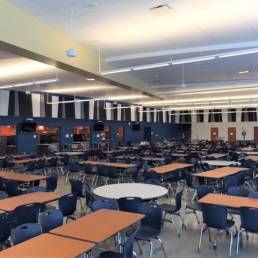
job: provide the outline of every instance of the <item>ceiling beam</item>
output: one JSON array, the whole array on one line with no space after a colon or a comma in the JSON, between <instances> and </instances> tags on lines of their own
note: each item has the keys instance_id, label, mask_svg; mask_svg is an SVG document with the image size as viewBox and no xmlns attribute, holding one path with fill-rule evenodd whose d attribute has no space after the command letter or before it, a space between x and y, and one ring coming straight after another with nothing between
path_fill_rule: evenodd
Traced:
<instances>
[{"instance_id":1,"label":"ceiling beam","mask_svg":"<svg viewBox=\"0 0 258 258\"><path fill-rule=\"evenodd\" d=\"M121 74L105 76L106 77L100 76L99 71L100 65L103 70L114 69L116 68L107 63L106 63L104 59L91 49L86 46L70 38L62 32L37 19L37 18L15 7L4 0L0 0L0 49L28 58L48 64L84 76L89 76L108 83L124 88L134 90L152 97L159 97L149 88L147 83L137 78L131 74ZM77 50L78 55L74 58L70 58L66 55L66 51L70 48L73 48Z\"/></svg>"}]
</instances>

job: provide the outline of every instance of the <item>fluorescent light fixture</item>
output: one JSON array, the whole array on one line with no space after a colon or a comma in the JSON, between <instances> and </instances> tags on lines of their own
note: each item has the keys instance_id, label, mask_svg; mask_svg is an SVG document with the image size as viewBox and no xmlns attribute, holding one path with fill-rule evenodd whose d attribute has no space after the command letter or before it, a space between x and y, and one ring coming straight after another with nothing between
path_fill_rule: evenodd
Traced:
<instances>
[{"instance_id":1,"label":"fluorescent light fixture","mask_svg":"<svg viewBox=\"0 0 258 258\"><path fill-rule=\"evenodd\" d=\"M249 70L242 70L244 71L240 71L237 73L242 74L246 74L250 72Z\"/></svg>"},{"instance_id":2,"label":"fluorescent light fixture","mask_svg":"<svg viewBox=\"0 0 258 258\"><path fill-rule=\"evenodd\" d=\"M215 56L203 56L205 57L200 57L185 59L172 61L172 64L175 65L189 63L191 63L205 61L211 60L215 59Z\"/></svg>"},{"instance_id":3,"label":"fluorescent light fixture","mask_svg":"<svg viewBox=\"0 0 258 258\"><path fill-rule=\"evenodd\" d=\"M131 71L131 68L121 68L123 69L110 70L101 72L101 75L106 75L110 74L121 73Z\"/></svg>"},{"instance_id":4,"label":"fluorescent light fixture","mask_svg":"<svg viewBox=\"0 0 258 258\"><path fill-rule=\"evenodd\" d=\"M53 79L49 79L34 81L25 82L12 84L13 85L6 85L0 86L0 89L4 89L20 87L30 86L35 85L39 85L46 84L59 81L59 79L55 78Z\"/></svg>"},{"instance_id":5,"label":"fluorescent light fixture","mask_svg":"<svg viewBox=\"0 0 258 258\"><path fill-rule=\"evenodd\" d=\"M11 85L2 85L4 86L0 86L0 89L4 89L13 88L13 86Z\"/></svg>"},{"instance_id":6,"label":"fluorescent light fixture","mask_svg":"<svg viewBox=\"0 0 258 258\"><path fill-rule=\"evenodd\" d=\"M115 107L105 107L104 109L108 110L119 109L127 109L132 107L135 108L142 107L140 106L136 106L132 105L130 106L123 106L117 107L119 106Z\"/></svg>"},{"instance_id":7,"label":"fluorescent light fixture","mask_svg":"<svg viewBox=\"0 0 258 258\"><path fill-rule=\"evenodd\" d=\"M102 86L100 85L92 86L84 85L86 86L74 87L70 87L54 89L44 90L45 92L52 93L64 93L81 92L98 91L107 90L111 90L116 89L116 87L108 86Z\"/></svg>"},{"instance_id":8,"label":"fluorescent light fixture","mask_svg":"<svg viewBox=\"0 0 258 258\"><path fill-rule=\"evenodd\" d=\"M95 79L93 78L86 78L87 81L95 81Z\"/></svg>"},{"instance_id":9,"label":"fluorescent light fixture","mask_svg":"<svg viewBox=\"0 0 258 258\"><path fill-rule=\"evenodd\" d=\"M145 95L141 95L137 94L139 95L122 95L114 96L104 97L101 99L106 100L111 100L115 101L126 100L131 100L145 98L149 98L149 97Z\"/></svg>"},{"instance_id":10,"label":"fluorescent light fixture","mask_svg":"<svg viewBox=\"0 0 258 258\"><path fill-rule=\"evenodd\" d=\"M28 60L22 62L17 59L17 61L15 63L6 65L0 65L0 78L27 74L30 73L42 71L46 70L53 69L53 67L39 62Z\"/></svg>"},{"instance_id":11,"label":"fluorescent light fixture","mask_svg":"<svg viewBox=\"0 0 258 258\"><path fill-rule=\"evenodd\" d=\"M168 66L172 63L165 62L167 63L160 63L145 65L133 67L132 70L136 71L139 70L151 69L156 68Z\"/></svg>"},{"instance_id":12,"label":"fluorescent light fixture","mask_svg":"<svg viewBox=\"0 0 258 258\"><path fill-rule=\"evenodd\" d=\"M231 52L227 53L221 54L218 55L219 58L223 58L237 56L245 55L249 54L258 53L258 48L252 48L254 49L249 49L238 51Z\"/></svg>"},{"instance_id":13,"label":"fluorescent light fixture","mask_svg":"<svg viewBox=\"0 0 258 258\"><path fill-rule=\"evenodd\" d=\"M51 105L62 104L75 103L84 102L97 101L102 99L77 99L75 98L72 100L57 101L51 102L47 101L47 104Z\"/></svg>"}]
</instances>

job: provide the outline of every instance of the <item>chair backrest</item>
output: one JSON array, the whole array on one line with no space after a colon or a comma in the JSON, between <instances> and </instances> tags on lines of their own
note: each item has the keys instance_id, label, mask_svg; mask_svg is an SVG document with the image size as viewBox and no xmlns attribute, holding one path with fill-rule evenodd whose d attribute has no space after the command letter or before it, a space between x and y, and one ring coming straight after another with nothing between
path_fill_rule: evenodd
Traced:
<instances>
[{"instance_id":1,"label":"chair backrest","mask_svg":"<svg viewBox=\"0 0 258 258\"><path fill-rule=\"evenodd\" d=\"M142 203L138 210L138 213L144 214L145 216L141 221L141 227L145 228L149 228L150 230L154 231L158 234L160 233L162 225L162 210L160 206L155 203L148 202L150 203Z\"/></svg>"},{"instance_id":2,"label":"chair backrest","mask_svg":"<svg viewBox=\"0 0 258 258\"><path fill-rule=\"evenodd\" d=\"M57 185L58 177L56 176L49 176L46 180L46 185L47 191L55 191L56 187L57 189Z\"/></svg>"},{"instance_id":3,"label":"chair backrest","mask_svg":"<svg viewBox=\"0 0 258 258\"><path fill-rule=\"evenodd\" d=\"M202 205L203 223L204 223L209 227L215 228L218 229L225 229L227 225L227 208L222 206L208 205L204 204Z\"/></svg>"},{"instance_id":4,"label":"chair backrest","mask_svg":"<svg viewBox=\"0 0 258 258\"><path fill-rule=\"evenodd\" d=\"M240 214L241 224L241 228L243 228L247 231L253 233L258 233L258 222L257 224L258 218L258 209L256 208L244 207L240 207Z\"/></svg>"},{"instance_id":5,"label":"chair backrest","mask_svg":"<svg viewBox=\"0 0 258 258\"><path fill-rule=\"evenodd\" d=\"M76 194L72 193L70 194L68 194L61 197L58 202L59 204L59 208L62 212L64 217L65 216L73 215L76 210L77 202L77 198Z\"/></svg>"},{"instance_id":6,"label":"chair backrest","mask_svg":"<svg viewBox=\"0 0 258 258\"><path fill-rule=\"evenodd\" d=\"M69 171L73 173L81 171L80 170L80 165L78 161L73 161L69 163Z\"/></svg>"},{"instance_id":7,"label":"chair backrest","mask_svg":"<svg viewBox=\"0 0 258 258\"><path fill-rule=\"evenodd\" d=\"M83 195L83 184L82 182L78 180L70 179L71 188L71 192L76 194L78 198L79 197L82 197Z\"/></svg>"},{"instance_id":8,"label":"chair backrest","mask_svg":"<svg viewBox=\"0 0 258 258\"><path fill-rule=\"evenodd\" d=\"M258 199L258 192L249 192L249 193L248 197L251 198L253 198Z\"/></svg>"},{"instance_id":9,"label":"chair backrest","mask_svg":"<svg viewBox=\"0 0 258 258\"><path fill-rule=\"evenodd\" d=\"M11 231L11 240L14 246L15 245L25 241L37 236L41 234L41 228L39 224L35 223L26 223L28 224L19 225L21 226L17 227Z\"/></svg>"},{"instance_id":10,"label":"chair backrest","mask_svg":"<svg viewBox=\"0 0 258 258\"><path fill-rule=\"evenodd\" d=\"M124 244L123 249L123 258L133 258L134 254L133 256L133 249L135 236L137 232L137 230L136 230L132 232L127 238Z\"/></svg>"},{"instance_id":11,"label":"chair backrest","mask_svg":"<svg viewBox=\"0 0 258 258\"><path fill-rule=\"evenodd\" d=\"M161 184L159 179L148 179L144 181L145 184L160 185Z\"/></svg>"},{"instance_id":12,"label":"chair backrest","mask_svg":"<svg viewBox=\"0 0 258 258\"><path fill-rule=\"evenodd\" d=\"M0 200L5 199L9 196L8 195L6 192L0 191Z\"/></svg>"},{"instance_id":13,"label":"chair backrest","mask_svg":"<svg viewBox=\"0 0 258 258\"><path fill-rule=\"evenodd\" d=\"M118 204L117 200L113 199L98 199L100 200L96 200L92 203L92 207L91 208L93 212L98 210L106 208L104 209L106 209L118 210Z\"/></svg>"},{"instance_id":14,"label":"chair backrest","mask_svg":"<svg viewBox=\"0 0 258 258\"><path fill-rule=\"evenodd\" d=\"M62 212L58 209L53 209L55 210L46 211L42 213L40 213L38 217L38 221L41 226L43 234L44 233L46 233L53 229L62 225L63 225L63 216Z\"/></svg>"},{"instance_id":15,"label":"chair backrest","mask_svg":"<svg viewBox=\"0 0 258 258\"><path fill-rule=\"evenodd\" d=\"M209 193L213 192L212 191L207 185L199 185L196 190L197 191L197 195L198 199L200 199Z\"/></svg>"},{"instance_id":16,"label":"chair backrest","mask_svg":"<svg viewBox=\"0 0 258 258\"><path fill-rule=\"evenodd\" d=\"M8 195L12 196L16 196L21 194L21 191L17 188L19 188L19 185L17 181L9 180L7 180L5 181L6 185L6 191Z\"/></svg>"},{"instance_id":17,"label":"chair backrest","mask_svg":"<svg viewBox=\"0 0 258 258\"><path fill-rule=\"evenodd\" d=\"M37 223L38 213L39 215L42 205L39 203L34 203L32 204L28 204L19 206L15 208L14 212L15 218L15 222L16 226L17 226L28 223Z\"/></svg>"},{"instance_id":18,"label":"chair backrest","mask_svg":"<svg viewBox=\"0 0 258 258\"><path fill-rule=\"evenodd\" d=\"M11 231L11 222L9 216L9 214L5 213L1 214L0 215L0 243L4 242L9 238Z\"/></svg>"},{"instance_id":19,"label":"chair backrest","mask_svg":"<svg viewBox=\"0 0 258 258\"><path fill-rule=\"evenodd\" d=\"M142 203L143 202L141 198L137 197L123 197L125 198L120 198L118 201L119 205L119 209L122 211L131 212L137 212Z\"/></svg>"},{"instance_id":20,"label":"chair backrest","mask_svg":"<svg viewBox=\"0 0 258 258\"><path fill-rule=\"evenodd\" d=\"M224 178L223 183L223 189L226 193L228 189L232 186L236 186L237 184L237 177L235 176L228 176Z\"/></svg>"},{"instance_id":21,"label":"chair backrest","mask_svg":"<svg viewBox=\"0 0 258 258\"><path fill-rule=\"evenodd\" d=\"M244 197L248 197L249 193L250 192L246 189L242 187L238 186L231 186L230 188L229 186L227 193L228 195L237 196Z\"/></svg>"},{"instance_id":22,"label":"chair backrest","mask_svg":"<svg viewBox=\"0 0 258 258\"><path fill-rule=\"evenodd\" d=\"M175 199L176 203L176 207L177 211L181 209L182 203L183 190L181 190L181 191L177 193Z\"/></svg>"},{"instance_id":23,"label":"chair backrest","mask_svg":"<svg viewBox=\"0 0 258 258\"><path fill-rule=\"evenodd\" d=\"M35 162L33 161L31 161L27 163L26 166L26 171L29 172L33 171L35 168Z\"/></svg>"},{"instance_id":24,"label":"chair backrest","mask_svg":"<svg viewBox=\"0 0 258 258\"><path fill-rule=\"evenodd\" d=\"M107 167L103 166L99 166L97 169L97 171L96 171L98 175L103 176L105 177L109 175L109 172Z\"/></svg>"}]
</instances>

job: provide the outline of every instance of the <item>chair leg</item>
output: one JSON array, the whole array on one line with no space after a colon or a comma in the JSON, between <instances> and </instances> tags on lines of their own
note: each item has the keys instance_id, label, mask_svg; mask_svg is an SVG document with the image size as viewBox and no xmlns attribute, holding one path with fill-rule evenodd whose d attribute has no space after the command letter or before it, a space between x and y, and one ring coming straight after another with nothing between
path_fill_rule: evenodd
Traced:
<instances>
[{"instance_id":1,"label":"chair leg","mask_svg":"<svg viewBox=\"0 0 258 258\"><path fill-rule=\"evenodd\" d=\"M68 182L68 178L70 173L68 172L67 171L66 180L66 184Z\"/></svg>"},{"instance_id":2,"label":"chair leg","mask_svg":"<svg viewBox=\"0 0 258 258\"><path fill-rule=\"evenodd\" d=\"M207 229L205 224L202 224L200 233L199 242L197 250L199 253L201 246L202 242L203 234L205 231Z\"/></svg>"},{"instance_id":3,"label":"chair leg","mask_svg":"<svg viewBox=\"0 0 258 258\"><path fill-rule=\"evenodd\" d=\"M233 233L234 232L230 231L230 242L229 253L229 257L231 257L232 250L233 238Z\"/></svg>"},{"instance_id":4,"label":"chair leg","mask_svg":"<svg viewBox=\"0 0 258 258\"><path fill-rule=\"evenodd\" d=\"M167 257L163 243L161 239L159 238L157 238L160 243L161 249L165 258L167 258Z\"/></svg>"},{"instance_id":5,"label":"chair leg","mask_svg":"<svg viewBox=\"0 0 258 258\"><path fill-rule=\"evenodd\" d=\"M239 230L238 234L237 235L237 248L236 252L237 258L239 255L239 250L240 242L240 238L242 234L242 230Z\"/></svg>"},{"instance_id":6,"label":"chair leg","mask_svg":"<svg viewBox=\"0 0 258 258\"><path fill-rule=\"evenodd\" d=\"M179 231L178 226L176 221L171 214L171 222L175 227L178 237L181 237L181 233Z\"/></svg>"},{"instance_id":7,"label":"chair leg","mask_svg":"<svg viewBox=\"0 0 258 258\"><path fill-rule=\"evenodd\" d=\"M149 258L152 258L153 254L153 245L152 241L149 241L150 245Z\"/></svg>"},{"instance_id":8,"label":"chair leg","mask_svg":"<svg viewBox=\"0 0 258 258\"><path fill-rule=\"evenodd\" d=\"M136 243L138 247L140 254L141 256L143 253L140 243L139 242L139 241L136 240Z\"/></svg>"}]
</instances>

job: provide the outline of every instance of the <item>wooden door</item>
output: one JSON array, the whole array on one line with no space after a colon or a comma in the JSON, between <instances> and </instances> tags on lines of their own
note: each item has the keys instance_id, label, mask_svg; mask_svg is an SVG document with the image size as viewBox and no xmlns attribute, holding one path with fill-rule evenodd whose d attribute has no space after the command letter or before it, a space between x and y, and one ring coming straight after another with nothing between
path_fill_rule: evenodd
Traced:
<instances>
[{"instance_id":1,"label":"wooden door","mask_svg":"<svg viewBox=\"0 0 258 258\"><path fill-rule=\"evenodd\" d=\"M258 127L254 127L254 141L258 141Z\"/></svg>"},{"instance_id":2,"label":"wooden door","mask_svg":"<svg viewBox=\"0 0 258 258\"><path fill-rule=\"evenodd\" d=\"M229 127L228 130L228 141L231 142L235 142L236 140L236 128L234 127Z\"/></svg>"},{"instance_id":3,"label":"wooden door","mask_svg":"<svg viewBox=\"0 0 258 258\"><path fill-rule=\"evenodd\" d=\"M217 141L219 135L218 134L218 128L211 128L211 132L210 130L211 134L211 141Z\"/></svg>"}]
</instances>

